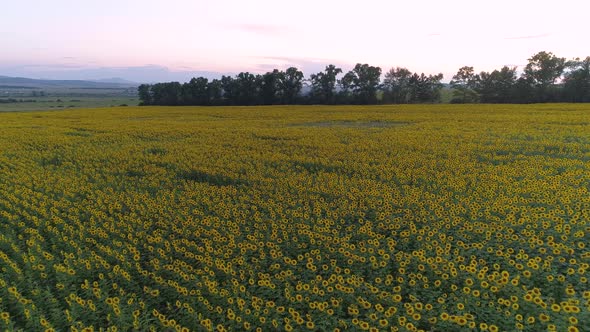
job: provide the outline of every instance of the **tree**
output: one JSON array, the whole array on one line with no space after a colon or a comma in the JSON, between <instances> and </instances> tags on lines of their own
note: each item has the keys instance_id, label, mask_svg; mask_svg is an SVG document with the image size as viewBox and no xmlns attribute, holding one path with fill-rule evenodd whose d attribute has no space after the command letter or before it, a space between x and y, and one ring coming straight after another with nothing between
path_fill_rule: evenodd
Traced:
<instances>
[{"instance_id":1,"label":"tree","mask_svg":"<svg viewBox=\"0 0 590 332\"><path fill-rule=\"evenodd\" d=\"M302 72L293 66L284 71L275 69L262 75L257 75L247 72L242 72L235 76L223 76L210 82L206 77L196 77L183 84L176 82L150 84L141 84L136 90L142 105L258 105L293 104L299 102L307 102L323 104L370 104L378 102L377 92L383 91L383 102L404 103L425 103L440 102L443 74L429 75L414 73L405 68L391 68L385 75L383 84L380 84L381 68L365 64L357 63L354 68L339 78L343 70L333 65L326 66L324 71L311 75L309 80L305 80ZM472 66L461 67L451 80L454 98L451 102L522 103L558 101L581 102L590 102L590 56L584 59L576 58L570 61L557 57L553 53L544 51L533 55L526 66L522 75L517 78L516 67L505 66L499 70L475 74ZM309 84L311 92L308 96L299 96L304 84ZM40 96L46 93L39 91Z\"/></svg>"},{"instance_id":2,"label":"tree","mask_svg":"<svg viewBox=\"0 0 590 332\"><path fill-rule=\"evenodd\" d=\"M237 83L231 76L227 76L223 75L221 79L221 86L223 90L223 104L228 105L236 105L238 102L237 97L238 99L238 93L239 86L238 88Z\"/></svg>"},{"instance_id":3,"label":"tree","mask_svg":"<svg viewBox=\"0 0 590 332\"><path fill-rule=\"evenodd\" d=\"M380 67L369 66L368 64L363 64L357 63L354 68L345 75L341 81L342 86L349 88L352 90L354 101L360 104L373 104L377 102L376 94L380 83L381 69Z\"/></svg>"},{"instance_id":4,"label":"tree","mask_svg":"<svg viewBox=\"0 0 590 332\"><path fill-rule=\"evenodd\" d=\"M209 105L208 84L208 79L203 77L199 77L197 78L193 78L187 83L183 84L182 91L182 100L184 105Z\"/></svg>"},{"instance_id":5,"label":"tree","mask_svg":"<svg viewBox=\"0 0 590 332\"><path fill-rule=\"evenodd\" d=\"M147 84L141 84L138 88L138 96L140 100L140 105L152 105L153 102L151 92L151 86Z\"/></svg>"},{"instance_id":6,"label":"tree","mask_svg":"<svg viewBox=\"0 0 590 332\"><path fill-rule=\"evenodd\" d=\"M590 102L590 57L586 57L583 61L577 58L569 62L568 66L570 70L565 76L564 82L564 93L567 101L576 102Z\"/></svg>"},{"instance_id":7,"label":"tree","mask_svg":"<svg viewBox=\"0 0 590 332\"><path fill-rule=\"evenodd\" d=\"M531 81L537 92L536 101L547 101L553 99L555 92L553 88L556 80L561 77L565 68L566 62L565 58L560 58L549 52L542 51L534 55L528 59L529 62L524 70L524 77Z\"/></svg>"},{"instance_id":8,"label":"tree","mask_svg":"<svg viewBox=\"0 0 590 332\"><path fill-rule=\"evenodd\" d=\"M295 67L289 67L281 77L280 86L283 96L283 104L293 104L297 102L297 97L302 89L304 74Z\"/></svg>"},{"instance_id":9,"label":"tree","mask_svg":"<svg viewBox=\"0 0 590 332\"><path fill-rule=\"evenodd\" d=\"M512 98L511 102L518 103L530 103L536 101L535 92L535 88L532 79L523 75L517 79L512 91Z\"/></svg>"},{"instance_id":10,"label":"tree","mask_svg":"<svg viewBox=\"0 0 590 332\"><path fill-rule=\"evenodd\" d=\"M313 101L323 104L333 104L335 101L335 91L337 80L337 76L342 73L342 69L337 67L333 65L328 65L323 72L318 73L310 75L310 81L312 89L312 97Z\"/></svg>"},{"instance_id":11,"label":"tree","mask_svg":"<svg viewBox=\"0 0 590 332\"><path fill-rule=\"evenodd\" d=\"M253 74L248 72L241 72L234 79L236 84L237 90L237 98L236 100L238 105L255 105L259 103L259 92L263 82L262 76Z\"/></svg>"},{"instance_id":12,"label":"tree","mask_svg":"<svg viewBox=\"0 0 590 332\"><path fill-rule=\"evenodd\" d=\"M168 83L158 83L151 86L153 105L168 105L173 106L180 105L181 103L182 85L178 82L172 82Z\"/></svg>"},{"instance_id":13,"label":"tree","mask_svg":"<svg viewBox=\"0 0 590 332\"><path fill-rule=\"evenodd\" d=\"M339 104L349 104L354 102L354 98L353 93L354 88L355 74L351 71L347 72L338 82L340 89L338 94L339 98Z\"/></svg>"},{"instance_id":14,"label":"tree","mask_svg":"<svg viewBox=\"0 0 590 332\"><path fill-rule=\"evenodd\" d=\"M517 77L516 72L517 67L510 68L505 66L499 70L495 70L490 73L486 72L482 72L478 75L475 76L474 90L479 94L480 101L484 103L508 103L514 101L514 88L516 84Z\"/></svg>"},{"instance_id":15,"label":"tree","mask_svg":"<svg viewBox=\"0 0 590 332\"><path fill-rule=\"evenodd\" d=\"M261 97L262 103L266 105L271 105L280 103L283 94L282 90L281 83L285 74L281 71L275 69L271 72L267 72L262 76Z\"/></svg>"},{"instance_id":16,"label":"tree","mask_svg":"<svg viewBox=\"0 0 590 332\"><path fill-rule=\"evenodd\" d=\"M398 68L391 68L386 74L383 82L384 96L384 101L393 103L398 104L403 104L408 103L409 99L409 80L412 74L408 69L404 68L396 67Z\"/></svg>"},{"instance_id":17,"label":"tree","mask_svg":"<svg viewBox=\"0 0 590 332\"><path fill-rule=\"evenodd\" d=\"M209 104L217 106L218 105L222 105L223 103L223 86L221 80L217 79L213 79L212 81L208 83L207 87L207 91L209 99Z\"/></svg>"},{"instance_id":18,"label":"tree","mask_svg":"<svg viewBox=\"0 0 590 332\"><path fill-rule=\"evenodd\" d=\"M443 78L443 74L431 75L426 76L424 73L420 74L414 73L409 79L408 83L410 95L409 102L436 102L440 100L440 91L443 86L441 82Z\"/></svg>"},{"instance_id":19,"label":"tree","mask_svg":"<svg viewBox=\"0 0 590 332\"><path fill-rule=\"evenodd\" d=\"M477 94L474 90L476 81L476 76L474 73L474 67L464 66L459 69L450 82L452 88L454 89L453 94L454 98L453 98L452 102L465 103L470 103L478 101Z\"/></svg>"}]
</instances>

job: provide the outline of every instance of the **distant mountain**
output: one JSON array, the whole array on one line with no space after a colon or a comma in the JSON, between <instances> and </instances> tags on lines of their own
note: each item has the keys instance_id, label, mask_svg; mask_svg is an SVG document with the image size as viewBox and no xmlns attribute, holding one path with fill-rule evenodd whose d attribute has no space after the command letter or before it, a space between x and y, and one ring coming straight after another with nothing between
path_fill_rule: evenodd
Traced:
<instances>
[{"instance_id":1,"label":"distant mountain","mask_svg":"<svg viewBox=\"0 0 590 332\"><path fill-rule=\"evenodd\" d=\"M118 77L114 77L112 78L100 79L94 80L90 80L93 82L104 83L123 84L136 86L140 84L139 83L128 80Z\"/></svg>"},{"instance_id":2,"label":"distant mountain","mask_svg":"<svg viewBox=\"0 0 590 332\"><path fill-rule=\"evenodd\" d=\"M134 87L138 85L137 83L115 78L106 80L95 81L77 80L60 80L40 79L36 79L17 77L0 76L0 88L4 87L7 88L11 87L26 88L49 88L47 87L60 88L105 89L118 89Z\"/></svg>"},{"instance_id":3,"label":"distant mountain","mask_svg":"<svg viewBox=\"0 0 590 332\"><path fill-rule=\"evenodd\" d=\"M136 86L142 83L171 82L171 81L188 82L192 78L201 76L210 79L219 78L223 75L234 75L234 73L229 73L210 71L204 71L192 70L187 68L183 69L173 70L163 66L153 65L122 67L93 67L74 69L66 67L55 66L46 68L34 66L8 66L0 64L0 75L14 77L45 78L49 78L53 80L81 80L105 83L110 83L131 84Z\"/></svg>"}]
</instances>

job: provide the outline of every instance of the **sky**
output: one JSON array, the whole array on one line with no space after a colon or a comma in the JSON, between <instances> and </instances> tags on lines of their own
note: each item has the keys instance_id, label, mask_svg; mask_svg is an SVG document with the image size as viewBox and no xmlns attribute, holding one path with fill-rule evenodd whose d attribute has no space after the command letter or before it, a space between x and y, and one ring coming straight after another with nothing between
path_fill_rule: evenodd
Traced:
<instances>
[{"instance_id":1,"label":"sky","mask_svg":"<svg viewBox=\"0 0 590 332\"><path fill-rule=\"evenodd\" d=\"M329 0L91 0L2 0L0 4L0 75L64 79L96 79L116 77L142 82L176 80L187 80L196 75L211 77L243 71L262 73L275 68L284 69L295 65L307 75L320 71L328 64L335 64L349 71L356 62L379 66L385 71L398 66L429 74L443 72L447 81L461 66L473 66L476 72L498 69L505 65L523 67L532 55L540 51L547 51L568 59L590 56L590 45L587 33L590 0L503 0L487 1L465 0L367 0L361 1Z\"/></svg>"}]
</instances>

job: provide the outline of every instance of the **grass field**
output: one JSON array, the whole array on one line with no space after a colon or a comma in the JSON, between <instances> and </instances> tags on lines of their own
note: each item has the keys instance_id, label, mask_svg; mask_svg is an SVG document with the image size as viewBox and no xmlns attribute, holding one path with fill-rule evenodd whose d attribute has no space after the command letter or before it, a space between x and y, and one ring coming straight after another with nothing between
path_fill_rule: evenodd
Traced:
<instances>
[{"instance_id":1,"label":"grass field","mask_svg":"<svg viewBox=\"0 0 590 332\"><path fill-rule=\"evenodd\" d=\"M61 96L42 97L18 97L17 100L23 100L23 102L1 103L0 101L0 112L42 111L49 110L56 110L72 108L89 108L106 107L119 106L124 104L130 106L137 106L139 102L138 98L127 96L81 96Z\"/></svg>"},{"instance_id":2,"label":"grass field","mask_svg":"<svg viewBox=\"0 0 590 332\"><path fill-rule=\"evenodd\" d=\"M588 281L590 262L590 105L450 105L196 108L128 107L0 114L0 329L34 331L53 328L57 331L108 328L122 330L272 330L517 331L590 331L590 289Z\"/></svg>"}]
</instances>

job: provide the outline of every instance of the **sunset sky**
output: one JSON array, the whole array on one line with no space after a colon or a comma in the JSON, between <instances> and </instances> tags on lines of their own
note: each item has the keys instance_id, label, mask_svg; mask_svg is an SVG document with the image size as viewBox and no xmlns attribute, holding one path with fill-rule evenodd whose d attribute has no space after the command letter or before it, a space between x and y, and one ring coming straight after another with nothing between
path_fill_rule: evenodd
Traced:
<instances>
[{"instance_id":1,"label":"sunset sky","mask_svg":"<svg viewBox=\"0 0 590 332\"><path fill-rule=\"evenodd\" d=\"M517 0L476 1L470 0L424 0L402 1L370 0L358 1L306 0L292 1L270 0L168 0L164 1L148 0L21 0L2 2L0 26L0 75L57 78L74 78L79 75L111 77L115 74L154 69L153 81L165 79L160 73L169 72L178 74L195 72L234 73L241 71L264 72L273 68L299 67L307 75L320 70L330 62L349 70L357 62L381 66L385 71L394 66L403 66L413 71L429 73L444 72L447 81L462 65L474 66L476 71L497 69L504 65L523 66L534 53L545 50L566 58L590 56L590 46L588 34L590 0L545 1ZM148 74L145 79L128 75L127 79L151 80ZM77 77L92 79L103 77Z\"/></svg>"}]
</instances>

